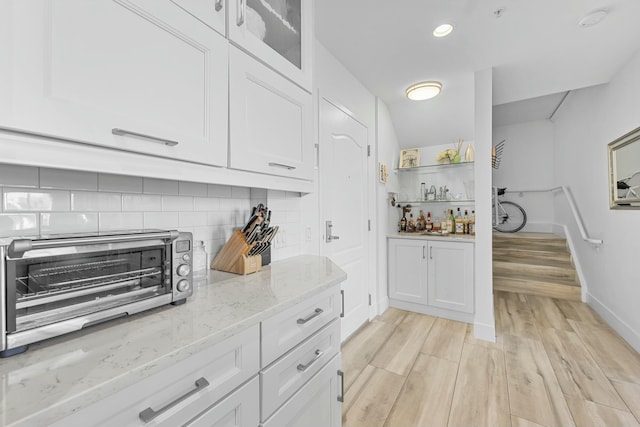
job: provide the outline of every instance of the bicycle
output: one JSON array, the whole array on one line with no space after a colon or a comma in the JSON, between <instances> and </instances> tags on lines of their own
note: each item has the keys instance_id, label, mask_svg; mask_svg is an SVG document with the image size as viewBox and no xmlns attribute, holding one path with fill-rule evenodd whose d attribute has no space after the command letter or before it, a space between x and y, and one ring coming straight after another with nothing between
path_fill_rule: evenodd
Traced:
<instances>
[{"instance_id":1,"label":"bicycle","mask_svg":"<svg viewBox=\"0 0 640 427\"><path fill-rule=\"evenodd\" d=\"M502 188L494 187L492 199L493 203L492 216L493 228L499 232L510 233L516 232L522 229L526 225L527 217L525 210L518 204L510 201L502 201L497 197L504 195L506 188Z\"/></svg>"}]
</instances>

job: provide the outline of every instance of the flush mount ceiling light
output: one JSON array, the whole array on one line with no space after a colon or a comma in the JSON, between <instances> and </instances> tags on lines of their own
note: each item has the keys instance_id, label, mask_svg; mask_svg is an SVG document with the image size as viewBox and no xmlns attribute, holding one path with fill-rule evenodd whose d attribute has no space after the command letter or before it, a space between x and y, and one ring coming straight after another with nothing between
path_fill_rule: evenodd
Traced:
<instances>
[{"instance_id":1,"label":"flush mount ceiling light","mask_svg":"<svg viewBox=\"0 0 640 427\"><path fill-rule=\"evenodd\" d=\"M433 81L425 81L412 85L406 89L406 95L408 99L413 100L426 100L432 98L436 96L441 92L442 86L441 82Z\"/></svg>"},{"instance_id":2,"label":"flush mount ceiling light","mask_svg":"<svg viewBox=\"0 0 640 427\"><path fill-rule=\"evenodd\" d=\"M578 23L581 28L585 28L594 26L601 22L605 18L607 14L607 10L596 10L584 16Z\"/></svg>"},{"instance_id":3,"label":"flush mount ceiling light","mask_svg":"<svg viewBox=\"0 0 640 427\"><path fill-rule=\"evenodd\" d=\"M450 24L442 24L433 30L433 36L439 38L444 37L450 34L453 30L453 26Z\"/></svg>"}]
</instances>

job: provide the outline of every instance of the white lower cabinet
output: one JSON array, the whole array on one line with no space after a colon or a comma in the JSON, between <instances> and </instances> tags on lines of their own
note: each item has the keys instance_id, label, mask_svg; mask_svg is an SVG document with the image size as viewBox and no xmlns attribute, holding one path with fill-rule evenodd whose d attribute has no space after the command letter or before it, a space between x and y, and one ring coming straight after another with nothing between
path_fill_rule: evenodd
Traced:
<instances>
[{"instance_id":1,"label":"white lower cabinet","mask_svg":"<svg viewBox=\"0 0 640 427\"><path fill-rule=\"evenodd\" d=\"M309 180L313 179L314 154L313 141L313 100L312 95L261 63L257 61L235 47L231 45L229 55L229 89L230 93L229 106L229 150L229 167L237 169Z\"/></svg>"},{"instance_id":2,"label":"white lower cabinet","mask_svg":"<svg viewBox=\"0 0 640 427\"><path fill-rule=\"evenodd\" d=\"M260 425L264 427L340 427L342 416L342 399L344 394L340 390L342 386L342 379L340 370L341 360L341 354L338 354L330 361L290 399L266 421Z\"/></svg>"},{"instance_id":3,"label":"white lower cabinet","mask_svg":"<svg viewBox=\"0 0 640 427\"><path fill-rule=\"evenodd\" d=\"M193 427L254 427L258 425L259 421L259 379L256 377L249 382L215 405L186 424L186 426Z\"/></svg>"},{"instance_id":4,"label":"white lower cabinet","mask_svg":"<svg viewBox=\"0 0 640 427\"><path fill-rule=\"evenodd\" d=\"M474 246L473 242L439 240L394 238L388 238L388 279L390 306L457 320L469 322L473 321L474 305Z\"/></svg>"}]
</instances>

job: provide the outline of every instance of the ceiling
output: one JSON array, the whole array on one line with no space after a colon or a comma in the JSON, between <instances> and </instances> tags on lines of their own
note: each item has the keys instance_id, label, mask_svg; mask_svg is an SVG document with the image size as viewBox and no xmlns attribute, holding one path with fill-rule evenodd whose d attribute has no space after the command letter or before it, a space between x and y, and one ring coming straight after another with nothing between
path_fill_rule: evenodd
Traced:
<instances>
[{"instance_id":1,"label":"ceiling","mask_svg":"<svg viewBox=\"0 0 640 427\"><path fill-rule=\"evenodd\" d=\"M405 0L395 1L369 0L315 0L315 36L343 65L388 106L401 147L405 148L452 143L460 138L474 140L474 71L493 67L493 105L518 102L521 114L504 107L510 122L533 120L527 113L542 107L530 108L522 101L557 94L547 102L554 107L544 114L551 115L556 106L551 99L560 99L566 91L608 82L640 46L640 28L633 16L640 17L640 0ZM437 80L443 83L442 93L436 98L420 102L406 100L404 91L410 84L426 80ZM602 8L609 13L600 24L588 28L579 27L578 21L588 13ZM445 22L453 24L455 29L448 37L437 39L430 34L436 26ZM500 18L493 12L502 9ZM541 100L531 100L538 105Z\"/></svg>"}]
</instances>

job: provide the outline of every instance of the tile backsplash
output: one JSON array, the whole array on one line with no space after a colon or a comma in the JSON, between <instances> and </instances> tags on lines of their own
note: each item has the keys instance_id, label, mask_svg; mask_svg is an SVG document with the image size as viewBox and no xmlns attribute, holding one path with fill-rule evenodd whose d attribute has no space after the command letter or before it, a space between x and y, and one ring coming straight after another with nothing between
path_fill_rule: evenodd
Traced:
<instances>
[{"instance_id":1,"label":"tile backsplash","mask_svg":"<svg viewBox=\"0 0 640 427\"><path fill-rule=\"evenodd\" d=\"M281 226L272 254L274 260L299 254L301 249L300 232L300 194L199 183L44 168L0 164L0 237L33 236L41 234L50 234L151 228L156 229L175 229L192 232L195 240L203 240L210 260L218 253L235 228L240 227L247 221L252 207L259 203L267 203L272 211L272 224Z\"/></svg>"}]
</instances>

